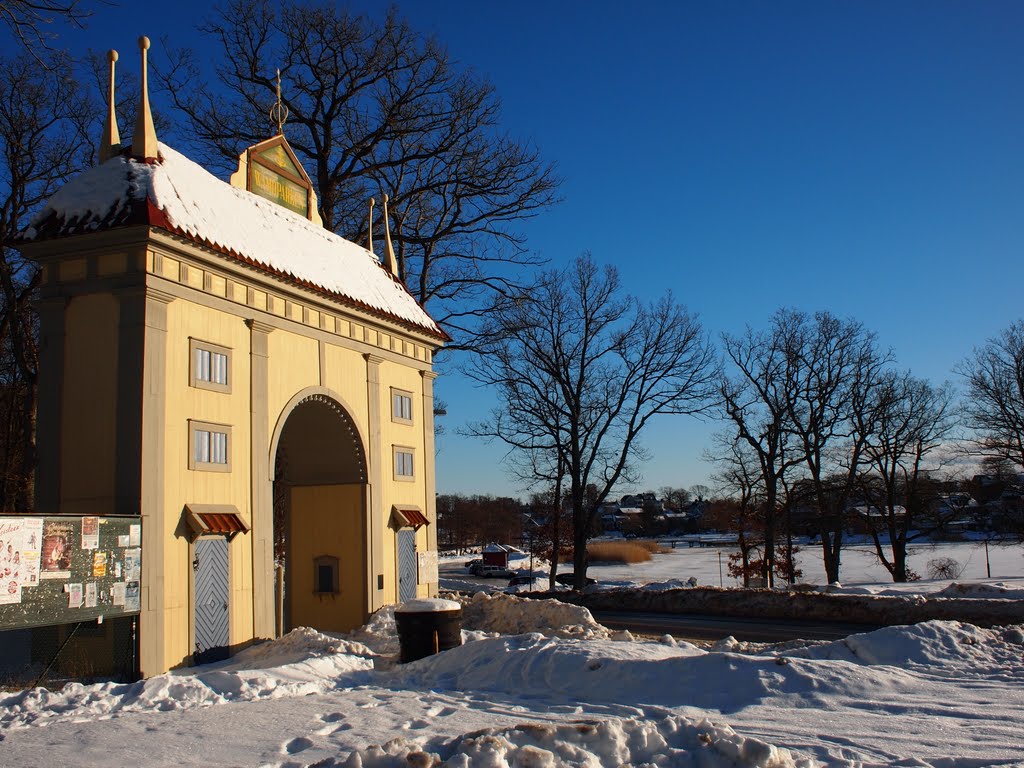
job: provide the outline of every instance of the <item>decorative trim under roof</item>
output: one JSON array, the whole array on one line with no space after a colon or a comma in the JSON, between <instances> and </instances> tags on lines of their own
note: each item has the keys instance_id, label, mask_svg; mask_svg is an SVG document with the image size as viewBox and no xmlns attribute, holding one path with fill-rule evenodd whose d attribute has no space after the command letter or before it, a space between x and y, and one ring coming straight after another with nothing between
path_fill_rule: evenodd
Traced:
<instances>
[{"instance_id":1,"label":"decorative trim under roof","mask_svg":"<svg viewBox=\"0 0 1024 768\"><path fill-rule=\"evenodd\" d=\"M389 525L396 530L411 527L417 530L424 525L429 525L429 521L422 512L419 507L411 505L393 505Z\"/></svg>"},{"instance_id":2,"label":"decorative trim under roof","mask_svg":"<svg viewBox=\"0 0 1024 768\"><path fill-rule=\"evenodd\" d=\"M229 541L240 533L246 533L251 529L234 505L204 504L186 504L183 511L182 517L192 535L192 540L205 535L225 535Z\"/></svg>"}]
</instances>

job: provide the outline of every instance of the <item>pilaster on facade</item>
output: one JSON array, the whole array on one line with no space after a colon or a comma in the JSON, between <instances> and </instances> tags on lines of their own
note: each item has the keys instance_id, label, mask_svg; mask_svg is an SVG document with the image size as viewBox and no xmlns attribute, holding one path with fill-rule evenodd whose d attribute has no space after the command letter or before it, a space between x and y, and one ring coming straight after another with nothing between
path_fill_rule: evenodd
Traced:
<instances>
[{"instance_id":1,"label":"pilaster on facade","mask_svg":"<svg viewBox=\"0 0 1024 768\"><path fill-rule=\"evenodd\" d=\"M369 506L367 513L367 550L369 554L367 558L368 613L373 613L384 604L384 524L383 495L385 462L382 441L382 431L380 367L385 358L369 353L363 355L366 362L367 399L368 409L367 418L369 450L367 458L368 462Z\"/></svg>"},{"instance_id":2,"label":"pilaster on facade","mask_svg":"<svg viewBox=\"0 0 1024 768\"><path fill-rule=\"evenodd\" d=\"M148 286L137 286L116 291L120 303L118 363L117 468L117 511L122 514L139 514L142 518L142 545L146 555L142 561L140 630L156 640L140 649L140 667L143 674L163 667L166 651L166 595L164 590L165 550L162 539L167 511L164 506L165 478L164 452L151 447L163 445L166 433L167 317L169 304L175 299L172 295Z\"/></svg>"},{"instance_id":3,"label":"pilaster on facade","mask_svg":"<svg viewBox=\"0 0 1024 768\"><path fill-rule=\"evenodd\" d=\"M432 371L421 371L422 380L423 444L424 442L423 458L425 485L425 506L426 516L430 523L427 527L427 550L437 552L436 486L435 471L434 408L433 384L438 374ZM435 594L438 585L433 582L427 586L431 594Z\"/></svg>"},{"instance_id":4,"label":"pilaster on facade","mask_svg":"<svg viewBox=\"0 0 1024 768\"><path fill-rule=\"evenodd\" d=\"M250 330L250 426L252 463L251 470L251 524L253 583L253 637L258 638L273 638L276 634L274 585L276 581L274 570L273 481L273 458L266 449L270 442L269 427L269 336L275 327L256 319L245 320Z\"/></svg>"}]
</instances>

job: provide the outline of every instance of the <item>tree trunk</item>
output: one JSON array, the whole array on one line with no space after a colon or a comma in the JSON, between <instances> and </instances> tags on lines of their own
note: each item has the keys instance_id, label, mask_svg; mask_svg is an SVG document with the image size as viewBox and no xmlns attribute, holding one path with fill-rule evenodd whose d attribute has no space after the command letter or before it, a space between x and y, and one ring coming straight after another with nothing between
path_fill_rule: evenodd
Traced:
<instances>
[{"instance_id":1,"label":"tree trunk","mask_svg":"<svg viewBox=\"0 0 1024 768\"><path fill-rule=\"evenodd\" d=\"M552 548L551 565L549 575L549 590L555 590L557 583L556 579L560 553L560 546L562 506L562 486L563 478L560 471L556 479L552 524Z\"/></svg>"},{"instance_id":2,"label":"tree trunk","mask_svg":"<svg viewBox=\"0 0 1024 768\"><path fill-rule=\"evenodd\" d=\"M831 584L840 581L840 557L842 545L842 525L838 525L832 532L822 529L821 534L822 541L823 561L825 567L827 582Z\"/></svg>"},{"instance_id":3,"label":"tree trunk","mask_svg":"<svg viewBox=\"0 0 1024 768\"><path fill-rule=\"evenodd\" d=\"M573 537L574 551L573 555L574 575L574 589L581 590L586 586L586 573L588 565L587 550L587 544L589 537L589 524L588 513L581 499L573 499L573 518L574 522Z\"/></svg>"}]
</instances>

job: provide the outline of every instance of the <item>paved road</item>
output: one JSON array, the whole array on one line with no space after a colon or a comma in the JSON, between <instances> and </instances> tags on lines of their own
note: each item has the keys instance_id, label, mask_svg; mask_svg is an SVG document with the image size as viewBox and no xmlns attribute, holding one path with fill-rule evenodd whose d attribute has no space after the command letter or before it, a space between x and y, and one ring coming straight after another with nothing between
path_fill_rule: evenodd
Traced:
<instances>
[{"instance_id":1,"label":"paved road","mask_svg":"<svg viewBox=\"0 0 1024 768\"><path fill-rule=\"evenodd\" d=\"M662 635L669 634L679 639L696 640L716 640L731 636L739 640L758 642L773 642L796 639L818 639L829 640L840 639L856 633L872 631L876 626L815 621L790 621L773 619L614 611L591 611L595 619L609 628L629 630L636 633Z\"/></svg>"}]
</instances>

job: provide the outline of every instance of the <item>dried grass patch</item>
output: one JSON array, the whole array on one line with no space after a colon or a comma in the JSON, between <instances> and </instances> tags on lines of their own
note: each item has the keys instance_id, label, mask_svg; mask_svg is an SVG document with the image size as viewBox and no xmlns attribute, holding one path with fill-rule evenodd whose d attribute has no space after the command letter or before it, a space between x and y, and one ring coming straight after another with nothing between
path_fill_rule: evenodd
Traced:
<instances>
[{"instance_id":1,"label":"dried grass patch","mask_svg":"<svg viewBox=\"0 0 1024 768\"><path fill-rule=\"evenodd\" d=\"M629 564L649 561L652 553L646 548L635 542L595 542L587 545L588 557L590 561L625 563Z\"/></svg>"}]
</instances>

